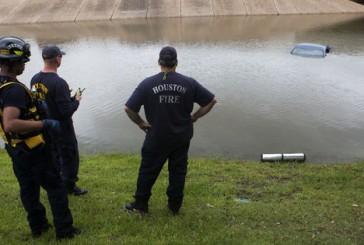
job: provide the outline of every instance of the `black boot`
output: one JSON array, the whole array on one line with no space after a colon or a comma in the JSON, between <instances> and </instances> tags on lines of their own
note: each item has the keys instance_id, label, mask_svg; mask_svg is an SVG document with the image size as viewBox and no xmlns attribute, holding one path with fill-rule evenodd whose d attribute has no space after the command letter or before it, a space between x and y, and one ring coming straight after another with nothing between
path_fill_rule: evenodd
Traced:
<instances>
[{"instance_id":1,"label":"black boot","mask_svg":"<svg viewBox=\"0 0 364 245\"><path fill-rule=\"evenodd\" d=\"M88 193L88 190L75 186L74 187L68 190L68 194L72 194L76 196L79 196L84 195Z\"/></svg>"},{"instance_id":2,"label":"black boot","mask_svg":"<svg viewBox=\"0 0 364 245\"><path fill-rule=\"evenodd\" d=\"M129 211L137 211L143 213L148 213L148 203L144 203L135 201L133 202L131 202L124 205L124 210Z\"/></svg>"},{"instance_id":3,"label":"black boot","mask_svg":"<svg viewBox=\"0 0 364 245\"><path fill-rule=\"evenodd\" d=\"M78 235L82 233L82 229L80 228L72 227L71 231L66 233L58 234L57 232L56 237L56 239L59 240L69 239L73 239L75 235Z\"/></svg>"},{"instance_id":4,"label":"black boot","mask_svg":"<svg viewBox=\"0 0 364 245\"><path fill-rule=\"evenodd\" d=\"M52 225L48 223L47 223L42 226L40 230L36 230L32 231L32 237L35 238L39 238L42 234L43 233L47 232L48 230L52 228Z\"/></svg>"}]
</instances>

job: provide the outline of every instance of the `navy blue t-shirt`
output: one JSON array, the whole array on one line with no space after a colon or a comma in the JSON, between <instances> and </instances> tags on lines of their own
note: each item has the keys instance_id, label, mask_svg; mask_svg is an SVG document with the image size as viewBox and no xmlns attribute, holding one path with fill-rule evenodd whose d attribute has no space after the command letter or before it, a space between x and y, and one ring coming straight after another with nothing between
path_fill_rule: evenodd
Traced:
<instances>
[{"instance_id":1,"label":"navy blue t-shirt","mask_svg":"<svg viewBox=\"0 0 364 245\"><path fill-rule=\"evenodd\" d=\"M33 91L34 87L37 93L37 97L46 101L51 118L58 120L61 122L72 122L72 116L74 112L78 109L79 103L77 100L71 99L70 93L69 86L65 80L60 77L57 73L50 73L38 72L31 80L31 85Z\"/></svg>"},{"instance_id":2,"label":"navy blue t-shirt","mask_svg":"<svg viewBox=\"0 0 364 245\"><path fill-rule=\"evenodd\" d=\"M146 118L151 127L146 136L146 140L162 142L166 144L173 142L177 139L182 140L190 140L193 135L193 124L191 118L194 102L203 107L212 101L214 95L195 80L194 79L175 72L168 73L165 80L163 80L164 73L162 72L147 78L140 83L126 103L126 106L133 111L138 113L143 105Z\"/></svg>"}]
</instances>

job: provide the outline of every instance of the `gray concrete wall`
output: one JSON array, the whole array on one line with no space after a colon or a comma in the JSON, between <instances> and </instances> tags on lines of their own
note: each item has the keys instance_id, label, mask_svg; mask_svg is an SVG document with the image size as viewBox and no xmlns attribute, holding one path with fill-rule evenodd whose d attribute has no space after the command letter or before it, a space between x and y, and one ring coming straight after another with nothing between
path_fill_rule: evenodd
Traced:
<instances>
[{"instance_id":1,"label":"gray concrete wall","mask_svg":"<svg viewBox=\"0 0 364 245\"><path fill-rule=\"evenodd\" d=\"M0 0L1 11L0 14L0 24L38 23L51 22L69 22L101 20L114 20L144 18L179 17L238 15L276 15L299 14L346 13L364 13L364 6L349 0L10 0Z\"/></svg>"}]
</instances>

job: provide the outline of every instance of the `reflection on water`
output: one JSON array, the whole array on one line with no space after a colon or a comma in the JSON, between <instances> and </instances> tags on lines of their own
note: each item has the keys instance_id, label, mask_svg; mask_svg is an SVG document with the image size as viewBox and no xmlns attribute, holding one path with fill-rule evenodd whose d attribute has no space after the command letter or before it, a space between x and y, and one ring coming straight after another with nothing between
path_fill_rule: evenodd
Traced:
<instances>
[{"instance_id":1,"label":"reflection on water","mask_svg":"<svg viewBox=\"0 0 364 245\"><path fill-rule=\"evenodd\" d=\"M278 153L305 152L308 161L349 161L364 157L364 42L363 16L349 15L304 16L261 16L209 18L181 18L146 20L131 20L124 22L65 23L34 25L0 26L0 35L16 35L27 39L32 45L32 58L20 79L27 84L32 76L42 68L40 49L46 43L56 43L66 51L59 74L65 78L73 88L86 88L81 105L74 117L81 153L93 153L117 151L138 152L143 140L143 132L128 119L123 111L124 104L134 89L142 79L159 71L157 60L160 48L167 44L174 45L177 49L179 57L178 71L195 78L216 94L218 104L210 114L195 124L195 135L191 147L191 156L213 155L231 159L258 160L261 153ZM327 44L333 47L332 51L325 59L312 59L293 56L289 54L295 43L310 42Z\"/></svg>"}]
</instances>

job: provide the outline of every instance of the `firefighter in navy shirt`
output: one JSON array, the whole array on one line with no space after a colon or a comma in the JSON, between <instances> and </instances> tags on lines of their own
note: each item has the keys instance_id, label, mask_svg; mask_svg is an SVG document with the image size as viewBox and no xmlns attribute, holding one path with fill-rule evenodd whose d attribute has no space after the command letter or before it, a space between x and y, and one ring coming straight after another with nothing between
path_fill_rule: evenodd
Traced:
<instances>
[{"instance_id":1,"label":"firefighter in navy shirt","mask_svg":"<svg viewBox=\"0 0 364 245\"><path fill-rule=\"evenodd\" d=\"M54 45L46 45L42 51L42 56L44 63L44 67L42 71L33 76L31 80L31 87L38 98L46 101L51 118L60 121L61 133L57 140L60 148L54 148L54 154L60 155L59 160L59 164L61 168L64 184L69 193L78 196L86 194L88 190L76 186L76 182L78 181L79 163L79 157L78 144L73 123L72 116L79 106L81 98L81 94L77 93L75 97L71 97L69 87L66 81L57 74L57 69L61 66L62 56L66 54Z\"/></svg>"},{"instance_id":2,"label":"firefighter in navy shirt","mask_svg":"<svg viewBox=\"0 0 364 245\"><path fill-rule=\"evenodd\" d=\"M48 198L52 211L57 239L73 238L75 234L80 234L81 230L77 228L73 227L73 218L68 206L68 198L67 193L63 185L60 173L56 166L52 160L50 148L46 136L51 132L56 135L60 130L59 121L44 118L45 112L45 107L40 105L26 86L17 80L17 76L23 73L25 67L25 63L29 61L30 53L30 46L21 39L16 37L8 36L0 37L0 126L0 133L5 143L5 148L12 160L14 173L19 183L21 201L27 213L27 218L33 237L36 238L40 236L51 228L46 216L46 209L40 201L40 187L43 187L47 192Z\"/></svg>"},{"instance_id":3,"label":"firefighter in navy shirt","mask_svg":"<svg viewBox=\"0 0 364 245\"><path fill-rule=\"evenodd\" d=\"M165 162L168 160L169 184L167 189L168 203L168 207L173 214L177 214L181 208L184 192L185 179L187 171L188 157L188 152L191 140L193 136L193 123L208 113L212 108L216 102L214 95L192 78L188 77L176 72L177 60L177 53L174 47L167 46L161 49L158 62L161 68L161 72L145 79L140 83L126 103L125 110L129 118L143 130L146 134L142 149L142 158L137 181L137 186L133 202L125 204L125 210L136 210L144 213L148 212L149 207L148 203L151 195L151 190ZM142 105L144 107L146 122L139 114ZM194 103L195 102L201 107L192 114Z\"/></svg>"}]
</instances>

